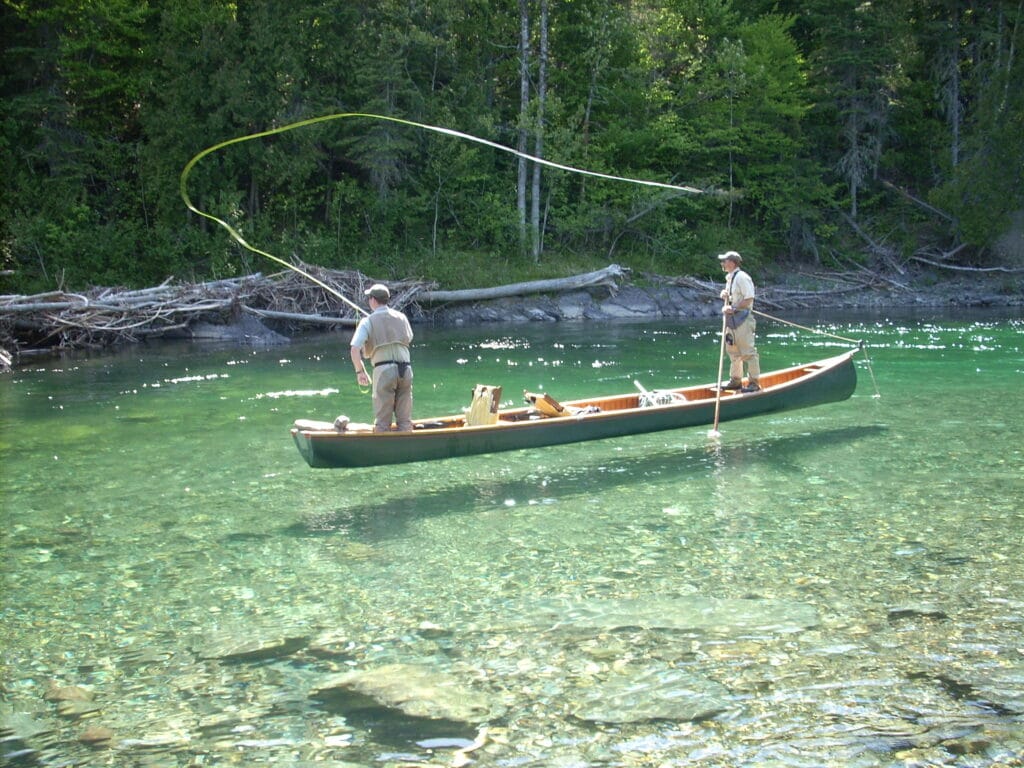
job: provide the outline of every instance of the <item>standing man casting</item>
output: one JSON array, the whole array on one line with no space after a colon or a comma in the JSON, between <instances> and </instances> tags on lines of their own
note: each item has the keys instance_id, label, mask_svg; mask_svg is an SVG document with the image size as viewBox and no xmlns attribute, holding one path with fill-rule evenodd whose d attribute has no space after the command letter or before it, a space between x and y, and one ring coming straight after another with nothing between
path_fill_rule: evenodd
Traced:
<instances>
[{"instance_id":1,"label":"standing man casting","mask_svg":"<svg viewBox=\"0 0 1024 768\"><path fill-rule=\"evenodd\" d=\"M723 389L740 391L746 393L759 391L760 364L755 342L756 322L753 313L755 293L754 283L749 275L740 269L742 258L737 251L729 251L718 256L726 275L726 287L720 294L724 303L723 310L727 330L725 338L727 352L730 358L730 380L722 385ZM748 383L743 385L743 364L747 365Z\"/></svg>"},{"instance_id":2,"label":"standing man casting","mask_svg":"<svg viewBox=\"0 0 1024 768\"><path fill-rule=\"evenodd\" d=\"M372 390L375 419L374 432L391 431L392 415L400 432L413 430L411 419L413 399L412 388L413 374L409 347L414 336L405 314L389 307L390 291L385 285L377 283L365 291L372 312L360 321L351 339L350 354L360 387L370 384L362 358L371 360L373 367L373 385Z\"/></svg>"}]
</instances>

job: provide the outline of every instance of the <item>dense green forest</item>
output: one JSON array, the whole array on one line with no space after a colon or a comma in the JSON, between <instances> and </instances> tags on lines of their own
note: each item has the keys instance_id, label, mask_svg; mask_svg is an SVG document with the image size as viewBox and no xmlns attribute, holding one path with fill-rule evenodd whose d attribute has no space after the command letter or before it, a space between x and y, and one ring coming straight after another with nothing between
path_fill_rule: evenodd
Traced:
<instances>
[{"instance_id":1,"label":"dense green forest","mask_svg":"<svg viewBox=\"0 0 1024 768\"><path fill-rule=\"evenodd\" d=\"M261 271L272 265L234 243L225 230L185 209L178 179L190 158L215 143L328 114L371 114L453 129L553 162L606 174L696 187L693 194L559 171L477 143L392 121L352 116L225 147L197 164L187 183L193 202L236 227L250 243L285 258L387 278L424 276L453 288L522 275L554 275L613 262L657 273L708 272L716 266L708 256L735 247L758 264L844 265L856 260L925 258L949 265L1019 264L1024 187L1024 0L463 0L2 0L2 293L211 279Z\"/></svg>"}]
</instances>

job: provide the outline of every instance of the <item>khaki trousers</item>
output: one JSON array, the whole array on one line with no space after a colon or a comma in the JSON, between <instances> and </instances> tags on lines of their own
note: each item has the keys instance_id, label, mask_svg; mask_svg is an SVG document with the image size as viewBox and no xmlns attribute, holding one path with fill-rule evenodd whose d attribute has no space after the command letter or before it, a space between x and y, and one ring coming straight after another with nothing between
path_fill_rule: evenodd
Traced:
<instances>
[{"instance_id":1,"label":"khaki trousers","mask_svg":"<svg viewBox=\"0 0 1024 768\"><path fill-rule=\"evenodd\" d=\"M375 417L374 431L379 432L391 431L392 415L399 431L412 431L412 419L413 396L412 392L413 372L411 365L405 368L405 377L398 376L399 366L395 364L387 364L373 367L373 402Z\"/></svg>"},{"instance_id":2,"label":"khaki trousers","mask_svg":"<svg viewBox=\"0 0 1024 768\"><path fill-rule=\"evenodd\" d=\"M757 382L760 376L759 356L755 344L756 321L752 313L736 329L726 328L726 350L730 358L730 380L735 381L742 381L744 363L746 363L750 383Z\"/></svg>"}]
</instances>

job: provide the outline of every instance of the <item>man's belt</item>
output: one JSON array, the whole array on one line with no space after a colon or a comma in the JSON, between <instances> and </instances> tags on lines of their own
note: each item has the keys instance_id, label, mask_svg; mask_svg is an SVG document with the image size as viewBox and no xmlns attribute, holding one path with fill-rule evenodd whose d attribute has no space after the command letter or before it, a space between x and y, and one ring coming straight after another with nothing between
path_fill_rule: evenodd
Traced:
<instances>
[{"instance_id":1,"label":"man's belt","mask_svg":"<svg viewBox=\"0 0 1024 768\"><path fill-rule=\"evenodd\" d=\"M398 374L399 378L403 378L406 372L411 366L411 362L405 362L394 360L389 360L373 363L374 368L387 365L394 365L398 366Z\"/></svg>"}]
</instances>

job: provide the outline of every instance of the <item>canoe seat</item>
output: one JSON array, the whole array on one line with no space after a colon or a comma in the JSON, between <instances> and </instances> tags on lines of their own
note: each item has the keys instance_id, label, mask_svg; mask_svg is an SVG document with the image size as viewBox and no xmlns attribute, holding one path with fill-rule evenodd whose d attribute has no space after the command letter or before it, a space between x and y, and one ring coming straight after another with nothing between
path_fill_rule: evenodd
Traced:
<instances>
[{"instance_id":1,"label":"canoe seat","mask_svg":"<svg viewBox=\"0 0 1024 768\"><path fill-rule=\"evenodd\" d=\"M481 385L479 384L474 387L471 403L465 414L465 426L473 426L492 425L498 422L498 413L502 386Z\"/></svg>"},{"instance_id":2,"label":"canoe seat","mask_svg":"<svg viewBox=\"0 0 1024 768\"><path fill-rule=\"evenodd\" d=\"M569 415L569 411L551 396L545 393L537 394L524 391L524 398L526 402L534 407L545 417L559 417Z\"/></svg>"}]
</instances>

